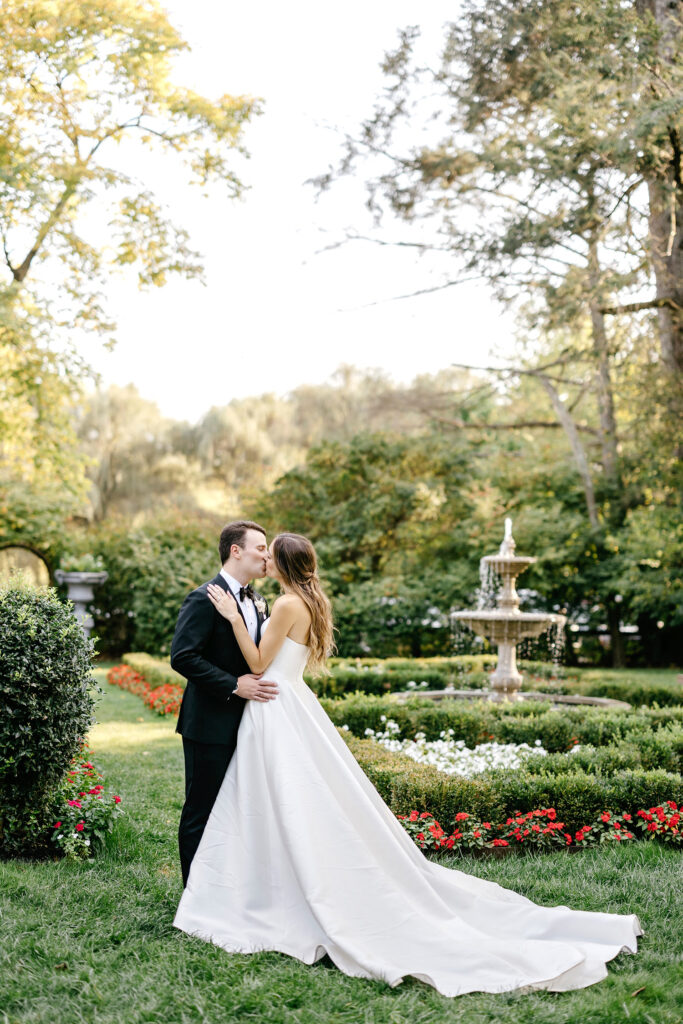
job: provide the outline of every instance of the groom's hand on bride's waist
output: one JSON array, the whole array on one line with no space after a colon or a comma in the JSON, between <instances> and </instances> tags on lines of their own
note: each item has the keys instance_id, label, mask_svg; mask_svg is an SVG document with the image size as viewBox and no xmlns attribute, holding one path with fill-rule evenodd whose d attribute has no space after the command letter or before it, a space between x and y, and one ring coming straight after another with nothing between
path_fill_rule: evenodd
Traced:
<instances>
[{"instance_id":1,"label":"groom's hand on bride's waist","mask_svg":"<svg viewBox=\"0 0 683 1024\"><path fill-rule=\"evenodd\" d=\"M279 691L277 684L264 679L259 675L251 673L238 677L237 683L237 687L234 692L243 698L248 700L267 701L275 699Z\"/></svg>"}]
</instances>

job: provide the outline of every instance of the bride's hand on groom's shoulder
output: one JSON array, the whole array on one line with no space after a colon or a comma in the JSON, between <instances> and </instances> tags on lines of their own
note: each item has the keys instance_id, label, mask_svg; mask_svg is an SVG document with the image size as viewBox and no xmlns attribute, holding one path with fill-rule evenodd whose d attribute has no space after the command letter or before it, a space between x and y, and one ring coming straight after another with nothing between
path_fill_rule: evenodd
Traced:
<instances>
[{"instance_id":1,"label":"bride's hand on groom's shoulder","mask_svg":"<svg viewBox=\"0 0 683 1024\"><path fill-rule=\"evenodd\" d=\"M222 616L232 623L236 622L241 617L234 597L217 585L210 583L207 587L207 594L212 604Z\"/></svg>"}]
</instances>

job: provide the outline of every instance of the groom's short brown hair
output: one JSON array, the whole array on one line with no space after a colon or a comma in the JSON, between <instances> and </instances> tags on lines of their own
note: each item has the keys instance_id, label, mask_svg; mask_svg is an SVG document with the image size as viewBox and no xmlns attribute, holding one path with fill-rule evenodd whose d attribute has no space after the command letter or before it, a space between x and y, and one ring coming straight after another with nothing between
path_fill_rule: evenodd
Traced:
<instances>
[{"instance_id":1,"label":"groom's short brown hair","mask_svg":"<svg viewBox=\"0 0 683 1024\"><path fill-rule=\"evenodd\" d=\"M221 532L219 542L219 554L222 565L226 562L230 555L230 551L233 544L243 547L244 538L247 530L256 530L266 536L266 532L264 528L255 522L251 521L242 520L231 522L225 525Z\"/></svg>"}]
</instances>

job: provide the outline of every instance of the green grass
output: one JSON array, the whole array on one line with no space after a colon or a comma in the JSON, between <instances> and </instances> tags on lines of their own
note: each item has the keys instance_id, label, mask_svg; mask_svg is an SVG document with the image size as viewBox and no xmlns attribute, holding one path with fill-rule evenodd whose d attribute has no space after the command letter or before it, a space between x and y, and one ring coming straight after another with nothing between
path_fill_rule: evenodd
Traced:
<instances>
[{"instance_id":1,"label":"green grass","mask_svg":"<svg viewBox=\"0 0 683 1024\"><path fill-rule=\"evenodd\" d=\"M385 985L346 977L327 960L310 968L280 954L233 956L171 928L181 887L175 839L183 786L181 744L173 732L175 720L154 716L136 697L107 685L91 738L96 764L106 772L108 786L123 796L126 816L119 821L104 853L92 864L20 861L0 863L0 1024L226 1024L233 1021L278 1024L439 1024L443 1022L525 1024L594 1024L625 1020L647 1024L672 1024L682 1019L675 997L683 939L680 916L680 854L660 846L640 843L629 847L492 860L444 858L443 862L511 887L540 902L639 915L646 932L638 956L621 955L609 965L609 979L581 992L466 996L449 1000L411 979L393 990Z\"/></svg>"}]
</instances>

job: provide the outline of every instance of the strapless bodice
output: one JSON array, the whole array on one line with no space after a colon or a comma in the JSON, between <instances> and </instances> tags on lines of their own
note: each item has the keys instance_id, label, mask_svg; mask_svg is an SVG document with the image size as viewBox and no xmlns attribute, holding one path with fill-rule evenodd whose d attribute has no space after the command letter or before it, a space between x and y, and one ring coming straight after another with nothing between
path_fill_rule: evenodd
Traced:
<instances>
[{"instance_id":1,"label":"strapless bodice","mask_svg":"<svg viewBox=\"0 0 683 1024\"><path fill-rule=\"evenodd\" d=\"M282 645L276 654L273 660L263 674L266 679L279 682L283 681L298 682L303 680L303 673L309 654L309 647L293 640L289 637L285 637Z\"/></svg>"}]
</instances>

